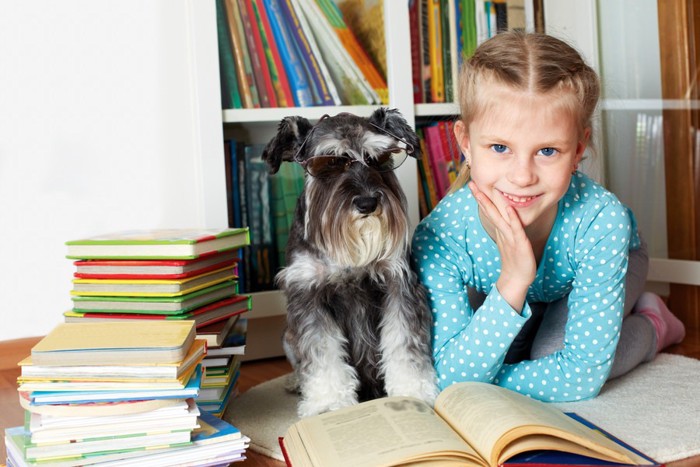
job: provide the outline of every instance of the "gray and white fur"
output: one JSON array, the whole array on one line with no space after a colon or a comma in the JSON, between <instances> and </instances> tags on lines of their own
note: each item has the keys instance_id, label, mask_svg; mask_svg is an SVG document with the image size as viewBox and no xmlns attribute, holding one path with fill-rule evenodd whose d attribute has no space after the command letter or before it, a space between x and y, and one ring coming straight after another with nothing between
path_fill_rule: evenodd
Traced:
<instances>
[{"instance_id":1,"label":"gray and white fur","mask_svg":"<svg viewBox=\"0 0 700 467\"><path fill-rule=\"evenodd\" d=\"M305 188L298 201L286 251L287 266L275 277L287 300L287 325L283 338L285 352L294 369L292 385L301 393L298 413L302 418L387 395L414 396L432 404L437 394L436 378L431 357L431 317L425 293L409 263L410 234L405 197L394 171L380 172L363 163L351 163L337 178L306 177ZM274 174L283 161L303 163L314 155L343 155L361 162L396 148L399 138L413 146L413 157L420 157L418 137L397 110L380 108L367 118L346 114L321 119L315 126L303 117L287 117L280 122L276 136L267 144L263 156Z\"/></svg>"}]
</instances>

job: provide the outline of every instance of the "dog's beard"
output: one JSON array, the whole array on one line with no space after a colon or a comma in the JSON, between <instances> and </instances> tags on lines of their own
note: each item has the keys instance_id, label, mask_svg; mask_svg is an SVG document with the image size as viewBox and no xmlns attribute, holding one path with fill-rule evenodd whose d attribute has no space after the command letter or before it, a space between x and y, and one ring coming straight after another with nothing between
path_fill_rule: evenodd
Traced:
<instances>
[{"instance_id":1,"label":"dog's beard","mask_svg":"<svg viewBox=\"0 0 700 467\"><path fill-rule=\"evenodd\" d=\"M307 207L306 228L307 238L325 253L324 254L340 267L363 267L373 263L386 260L392 261L402 256L405 252L408 242L407 234L408 228L407 220L400 199L391 193L383 192L376 210L368 215L357 212L347 198L330 195L317 186L309 188L307 195L316 199L308 200ZM323 199L322 205L318 204Z\"/></svg>"}]
</instances>

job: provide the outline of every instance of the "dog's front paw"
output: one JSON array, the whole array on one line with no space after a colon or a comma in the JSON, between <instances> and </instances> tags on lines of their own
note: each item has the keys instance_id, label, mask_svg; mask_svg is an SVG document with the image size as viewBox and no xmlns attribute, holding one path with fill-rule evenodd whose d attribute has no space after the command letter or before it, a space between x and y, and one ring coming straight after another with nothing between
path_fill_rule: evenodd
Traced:
<instances>
[{"instance_id":1,"label":"dog's front paw","mask_svg":"<svg viewBox=\"0 0 700 467\"><path fill-rule=\"evenodd\" d=\"M296 372L292 372L287 375L285 379L284 389L289 393L295 394L299 394L300 390L298 378Z\"/></svg>"},{"instance_id":2,"label":"dog's front paw","mask_svg":"<svg viewBox=\"0 0 700 467\"><path fill-rule=\"evenodd\" d=\"M322 396L316 395L313 397L302 398L298 406L298 415L302 418L320 414L356 404L357 400L355 396L348 394L327 393Z\"/></svg>"},{"instance_id":3,"label":"dog's front paw","mask_svg":"<svg viewBox=\"0 0 700 467\"><path fill-rule=\"evenodd\" d=\"M408 396L420 399L432 406L439 392L434 372L427 371L425 375L413 375L413 377L400 376L386 382L386 387L387 395L392 396Z\"/></svg>"}]
</instances>

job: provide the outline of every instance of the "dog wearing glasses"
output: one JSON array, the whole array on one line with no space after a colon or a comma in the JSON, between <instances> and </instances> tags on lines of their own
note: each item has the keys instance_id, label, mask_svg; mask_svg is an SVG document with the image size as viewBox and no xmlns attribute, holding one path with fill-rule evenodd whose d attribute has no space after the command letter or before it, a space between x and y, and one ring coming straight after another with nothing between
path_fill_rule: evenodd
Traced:
<instances>
[{"instance_id":1,"label":"dog wearing glasses","mask_svg":"<svg viewBox=\"0 0 700 467\"><path fill-rule=\"evenodd\" d=\"M287 300L287 325L283 338L285 352L294 369L291 385L300 393L298 415L305 417L387 395L413 396L432 404L437 394L436 378L431 357L430 335L432 323L425 293L409 263L409 224L405 197L394 171L409 155L419 157L418 137L398 111L380 107L368 119L345 113L332 117L324 116L314 126L304 117L287 117L280 122L276 136L268 143L263 153L272 173L276 173L282 162L300 163L307 171L304 191L298 201L286 251L287 266L275 277Z\"/></svg>"}]
</instances>

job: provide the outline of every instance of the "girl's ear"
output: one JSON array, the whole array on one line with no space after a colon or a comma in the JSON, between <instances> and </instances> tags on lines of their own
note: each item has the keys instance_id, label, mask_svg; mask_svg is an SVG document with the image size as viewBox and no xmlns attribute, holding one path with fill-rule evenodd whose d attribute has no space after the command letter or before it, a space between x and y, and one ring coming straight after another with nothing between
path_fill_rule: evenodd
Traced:
<instances>
[{"instance_id":1,"label":"girl's ear","mask_svg":"<svg viewBox=\"0 0 700 467\"><path fill-rule=\"evenodd\" d=\"M470 152L471 151L469 138L467 126L465 124L462 120L455 121L454 130L454 134L457 142L467 161L471 161Z\"/></svg>"},{"instance_id":2,"label":"girl's ear","mask_svg":"<svg viewBox=\"0 0 700 467\"><path fill-rule=\"evenodd\" d=\"M576 168L582 159L589 142L591 134L591 128L586 128L582 137L579 141L576 150L574 168Z\"/></svg>"}]
</instances>

